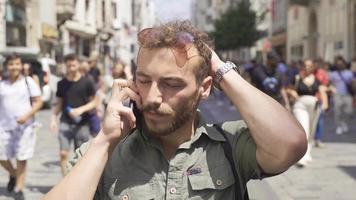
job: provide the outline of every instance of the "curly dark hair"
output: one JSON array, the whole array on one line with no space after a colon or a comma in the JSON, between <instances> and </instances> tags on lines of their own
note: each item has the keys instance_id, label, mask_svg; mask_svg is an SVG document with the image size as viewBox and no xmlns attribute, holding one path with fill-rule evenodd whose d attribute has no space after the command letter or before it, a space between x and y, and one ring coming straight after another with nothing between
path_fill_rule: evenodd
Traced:
<instances>
[{"instance_id":1,"label":"curly dark hair","mask_svg":"<svg viewBox=\"0 0 356 200\"><path fill-rule=\"evenodd\" d=\"M210 48L212 48L212 41L206 33L199 30L191 24L191 22L187 20L183 21L174 21L163 24L149 28L149 34L142 33L148 29L142 30L138 35L138 41L141 48L166 48L164 47L173 48L182 48L180 42L179 43L181 33L185 33L183 40L187 38L190 39L189 36L192 37L191 42L198 51L199 55L203 58L204 62L201 62L200 66L197 66L194 70L196 78L198 83L201 83L204 78L209 74L211 67L211 62L212 52Z\"/></svg>"}]
</instances>

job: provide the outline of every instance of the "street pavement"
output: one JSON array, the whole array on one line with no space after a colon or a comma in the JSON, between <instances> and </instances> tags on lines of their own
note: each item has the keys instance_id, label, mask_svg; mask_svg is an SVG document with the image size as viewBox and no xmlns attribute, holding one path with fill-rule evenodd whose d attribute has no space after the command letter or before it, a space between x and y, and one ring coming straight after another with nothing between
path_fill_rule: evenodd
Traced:
<instances>
[{"instance_id":1,"label":"street pavement","mask_svg":"<svg viewBox=\"0 0 356 200\"><path fill-rule=\"evenodd\" d=\"M327 200L356 200L356 128L355 117L349 134L339 135L334 134L334 124L332 118L332 113L327 113L325 121L324 148L312 148L313 162L306 167L301 169L293 166L287 171L280 175L262 180L250 181L248 184L250 199L266 200L314 200L318 199ZM48 128L50 112L49 110L42 110L36 118L42 125L38 133L37 143L35 156L28 164L28 172L26 178L26 187L24 191L26 199L33 200L39 199L57 183L61 178L58 153L59 149L58 142L56 136L50 133ZM240 119L240 115L235 110L228 100L221 95L213 95L206 101L202 102L200 108L206 117L207 122L217 123L227 120L235 120ZM8 179L7 173L2 169L0 169L0 200L5 200L12 199L10 194L6 190L6 186Z\"/></svg>"}]
</instances>

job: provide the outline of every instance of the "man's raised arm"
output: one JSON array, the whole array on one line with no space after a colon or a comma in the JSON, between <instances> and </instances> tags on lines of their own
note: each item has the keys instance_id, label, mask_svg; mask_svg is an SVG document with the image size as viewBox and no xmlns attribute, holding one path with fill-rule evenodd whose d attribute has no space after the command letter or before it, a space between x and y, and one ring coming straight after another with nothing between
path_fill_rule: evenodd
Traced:
<instances>
[{"instance_id":1,"label":"man's raised arm","mask_svg":"<svg viewBox=\"0 0 356 200\"><path fill-rule=\"evenodd\" d=\"M252 137L256 144L256 157L258 163L265 173L274 174L282 172L286 170L303 156L307 148L306 134L295 118L283 107L276 101L251 85L246 81L234 70L229 70L223 77L220 83L221 88L233 103L235 107L239 110L250 131ZM214 74L217 71L218 67L224 64L217 55L213 51L212 62L212 70Z\"/></svg>"}]
</instances>

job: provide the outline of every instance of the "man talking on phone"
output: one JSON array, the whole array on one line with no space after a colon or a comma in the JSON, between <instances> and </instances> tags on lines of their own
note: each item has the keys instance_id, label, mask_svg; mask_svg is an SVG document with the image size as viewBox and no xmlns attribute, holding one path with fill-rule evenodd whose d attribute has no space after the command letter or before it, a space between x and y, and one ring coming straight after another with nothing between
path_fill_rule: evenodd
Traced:
<instances>
[{"instance_id":1,"label":"man talking on phone","mask_svg":"<svg viewBox=\"0 0 356 200\"><path fill-rule=\"evenodd\" d=\"M223 62L209 46L210 42L206 34L196 29L187 21L177 21L142 30L138 35L140 47L138 54L135 81L117 81L113 87L112 96L107 108L102 129L96 137L76 151L75 157L69 164L69 173L43 199L208 199L247 199L246 184L250 179L259 179L284 172L304 155L307 145L306 137L302 128L289 112L273 99L252 86L239 75L234 64L230 62ZM202 115L197 109L200 100L208 98L213 85L221 89L229 98L241 114L244 121L224 122L221 127L206 124ZM139 112L134 115L133 110L122 103L129 99L135 103Z\"/></svg>"}]
</instances>

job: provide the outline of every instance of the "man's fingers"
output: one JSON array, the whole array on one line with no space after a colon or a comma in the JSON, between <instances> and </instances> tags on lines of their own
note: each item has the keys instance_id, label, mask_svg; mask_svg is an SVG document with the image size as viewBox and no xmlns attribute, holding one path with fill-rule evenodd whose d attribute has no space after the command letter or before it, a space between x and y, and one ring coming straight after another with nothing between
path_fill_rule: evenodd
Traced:
<instances>
[{"instance_id":1,"label":"man's fingers","mask_svg":"<svg viewBox=\"0 0 356 200\"><path fill-rule=\"evenodd\" d=\"M140 107L142 103L141 102L141 97L137 94L138 91L133 81L134 80L115 79L114 82L112 90L112 95L110 101L112 103L116 105L116 103L123 103L125 100L130 99L131 99L136 102L137 106Z\"/></svg>"},{"instance_id":2,"label":"man's fingers","mask_svg":"<svg viewBox=\"0 0 356 200\"><path fill-rule=\"evenodd\" d=\"M120 113L118 113L122 119L123 118L124 118L128 120L130 124L130 127L134 128L136 125L136 118L132 110L128 107L123 106L118 112Z\"/></svg>"},{"instance_id":3,"label":"man's fingers","mask_svg":"<svg viewBox=\"0 0 356 200\"><path fill-rule=\"evenodd\" d=\"M129 86L127 81L123 79L115 79L113 83L111 98L112 98L116 99L120 97L121 96L119 96L122 89Z\"/></svg>"},{"instance_id":4,"label":"man's fingers","mask_svg":"<svg viewBox=\"0 0 356 200\"><path fill-rule=\"evenodd\" d=\"M141 107L141 97L135 92L130 88L124 88L123 90L125 91L123 91L127 96L127 97L136 102L136 105L139 107Z\"/></svg>"}]
</instances>

